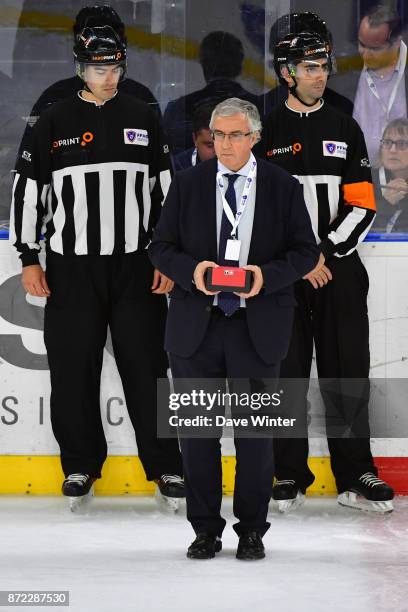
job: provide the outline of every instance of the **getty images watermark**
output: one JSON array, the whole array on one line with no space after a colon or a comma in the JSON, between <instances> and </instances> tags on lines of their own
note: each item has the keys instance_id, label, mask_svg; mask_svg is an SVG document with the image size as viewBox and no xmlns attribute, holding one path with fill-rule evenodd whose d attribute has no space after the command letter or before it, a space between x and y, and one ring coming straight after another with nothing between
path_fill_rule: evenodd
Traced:
<instances>
[{"instance_id":1,"label":"getty images watermark","mask_svg":"<svg viewBox=\"0 0 408 612\"><path fill-rule=\"evenodd\" d=\"M277 390L277 380L252 379L174 379L170 382L162 378L158 385L158 437L217 437L223 436L259 437L271 437L276 430L285 428L290 429L295 426L296 416L282 412L282 403L283 389Z\"/></svg>"},{"instance_id":2,"label":"getty images watermark","mask_svg":"<svg viewBox=\"0 0 408 612\"><path fill-rule=\"evenodd\" d=\"M230 408L232 413L230 417L218 413L212 416L198 414L192 417L181 416L175 413L169 417L169 426L198 427L212 427L215 423L217 427L227 426L232 427L263 427L267 426L280 427L293 427L297 418L285 418L281 416L273 417L268 414L250 414L246 416L233 416L236 411L240 412L244 409L249 409L253 411L258 411L264 408L277 407L281 405L280 393L276 392L271 394L266 392L262 393L258 392L251 393L223 392L219 390L215 392L209 392L202 389L198 390L193 389L189 392L169 393L169 411L178 411L184 408L200 408L207 412L216 411L222 408Z\"/></svg>"}]
</instances>

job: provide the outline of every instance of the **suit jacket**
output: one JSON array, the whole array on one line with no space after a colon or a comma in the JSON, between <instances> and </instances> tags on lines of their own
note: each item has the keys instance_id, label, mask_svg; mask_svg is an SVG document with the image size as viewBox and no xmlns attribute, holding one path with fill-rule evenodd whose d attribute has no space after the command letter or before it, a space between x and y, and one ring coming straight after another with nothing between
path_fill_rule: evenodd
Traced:
<instances>
[{"instance_id":1,"label":"suit jacket","mask_svg":"<svg viewBox=\"0 0 408 612\"><path fill-rule=\"evenodd\" d=\"M310 271L316 265L319 255L300 184L289 173L274 165L257 158L256 201L248 263L260 266L264 276L264 287L258 295L247 300L247 322L251 339L255 349L266 364L278 363L287 353L291 332L295 300L293 293L293 283ZM149 249L150 258L155 267L176 282L171 295L166 327L165 349L181 357L189 357L196 351L203 339L209 322L213 298L198 291L192 281L194 271L198 263L204 260L217 262L216 209L216 182L217 158L175 174Z\"/></svg>"},{"instance_id":2,"label":"suit jacket","mask_svg":"<svg viewBox=\"0 0 408 612\"><path fill-rule=\"evenodd\" d=\"M173 165L176 172L192 167L192 156L194 151L194 147L192 147L178 154L173 157ZM197 154L196 163L200 163L200 159Z\"/></svg>"}]
</instances>

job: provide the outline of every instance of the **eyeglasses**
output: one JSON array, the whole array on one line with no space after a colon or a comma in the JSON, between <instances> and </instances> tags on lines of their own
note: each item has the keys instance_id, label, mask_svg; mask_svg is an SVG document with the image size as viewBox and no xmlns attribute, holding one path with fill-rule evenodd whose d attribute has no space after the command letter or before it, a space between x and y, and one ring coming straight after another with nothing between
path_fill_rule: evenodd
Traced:
<instances>
[{"instance_id":1,"label":"eyeglasses","mask_svg":"<svg viewBox=\"0 0 408 612\"><path fill-rule=\"evenodd\" d=\"M381 142L381 146L386 149L389 150L391 149L394 144L397 151L404 151L408 150L408 140L401 139L397 140L387 139L383 139L379 142Z\"/></svg>"},{"instance_id":2,"label":"eyeglasses","mask_svg":"<svg viewBox=\"0 0 408 612\"><path fill-rule=\"evenodd\" d=\"M213 130L212 135L214 140L217 141L223 142L227 136L232 143L242 142L244 138L252 134L252 131L245 133L238 131L227 133L217 130Z\"/></svg>"},{"instance_id":3,"label":"eyeglasses","mask_svg":"<svg viewBox=\"0 0 408 612\"><path fill-rule=\"evenodd\" d=\"M316 78L327 77L331 74L332 69L330 64L328 62L321 64L317 61L305 59L295 64L293 63L288 63L287 67L290 77L298 77L307 80L315 80Z\"/></svg>"}]
</instances>

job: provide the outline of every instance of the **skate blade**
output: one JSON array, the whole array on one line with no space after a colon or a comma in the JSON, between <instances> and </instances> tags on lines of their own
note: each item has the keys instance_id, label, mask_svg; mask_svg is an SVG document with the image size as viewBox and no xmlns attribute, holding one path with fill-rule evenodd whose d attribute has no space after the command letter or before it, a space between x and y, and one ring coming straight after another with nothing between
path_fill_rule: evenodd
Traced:
<instances>
[{"instance_id":1,"label":"skate blade","mask_svg":"<svg viewBox=\"0 0 408 612\"><path fill-rule=\"evenodd\" d=\"M162 495L158 486L157 485L155 494L156 500L159 506L159 508L172 513L176 513L179 511L181 498L170 497Z\"/></svg>"},{"instance_id":2,"label":"skate blade","mask_svg":"<svg viewBox=\"0 0 408 612\"><path fill-rule=\"evenodd\" d=\"M76 514L82 514L86 513L93 498L94 494L94 487L92 486L89 492L85 495L78 497L69 497L70 511Z\"/></svg>"},{"instance_id":3,"label":"skate blade","mask_svg":"<svg viewBox=\"0 0 408 612\"><path fill-rule=\"evenodd\" d=\"M298 492L296 498L288 500L277 500L278 508L279 513L287 513L295 510L304 503L305 497L301 492Z\"/></svg>"},{"instance_id":4,"label":"skate blade","mask_svg":"<svg viewBox=\"0 0 408 612\"><path fill-rule=\"evenodd\" d=\"M361 496L358 496L355 492L347 491L338 496L338 503L343 506L363 511L364 512L371 512L384 514L392 512L394 508L392 500L386 501L370 501Z\"/></svg>"}]
</instances>

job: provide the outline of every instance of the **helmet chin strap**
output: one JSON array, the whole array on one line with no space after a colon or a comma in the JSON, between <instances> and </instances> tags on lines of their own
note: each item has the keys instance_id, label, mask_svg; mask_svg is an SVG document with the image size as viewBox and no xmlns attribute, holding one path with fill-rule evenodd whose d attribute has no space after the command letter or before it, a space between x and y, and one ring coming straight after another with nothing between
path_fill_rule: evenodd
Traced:
<instances>
[{"instance_id":1,"label":"helmet chin strap","mask_svg":"<svg viewBox=\"0 0 408 612\"><path fill-rule=\"evenodd\" d=\"M315 106L320 99L320 97L316 98L314 102L310 104L306 102L298 95L297 90L297 84L296 80L294 76L292 76L292 77L294 84L289 89L290 94L294 96L300 102L307 107L311 107Z\"/></svg>"},{"instance_id":2,"label":"helmet chin strap","mask_svg":"<svg viewBox=\"0 0 408 612\"><path fill-rule=\"evenodd\" d=\"M83 84L83 89L88 92L94 95L92 91L88 86L85 80L84 81L84 76L81 69L79 65L77 65L76 68L76 74L81 80Z\"/></svg>"},{"instance_id":3,"label":"helmet chin strap","mask_svg":"<svg viewBox=\"0 0 408 612\"><path fill-rule=\"evenodd\" d=\"M87 91L88 92L97 99L99 99L98 98L90 88L86 82L82 77L80 77L83 83L83 90Z\"/></svg>"}]
</instances>

